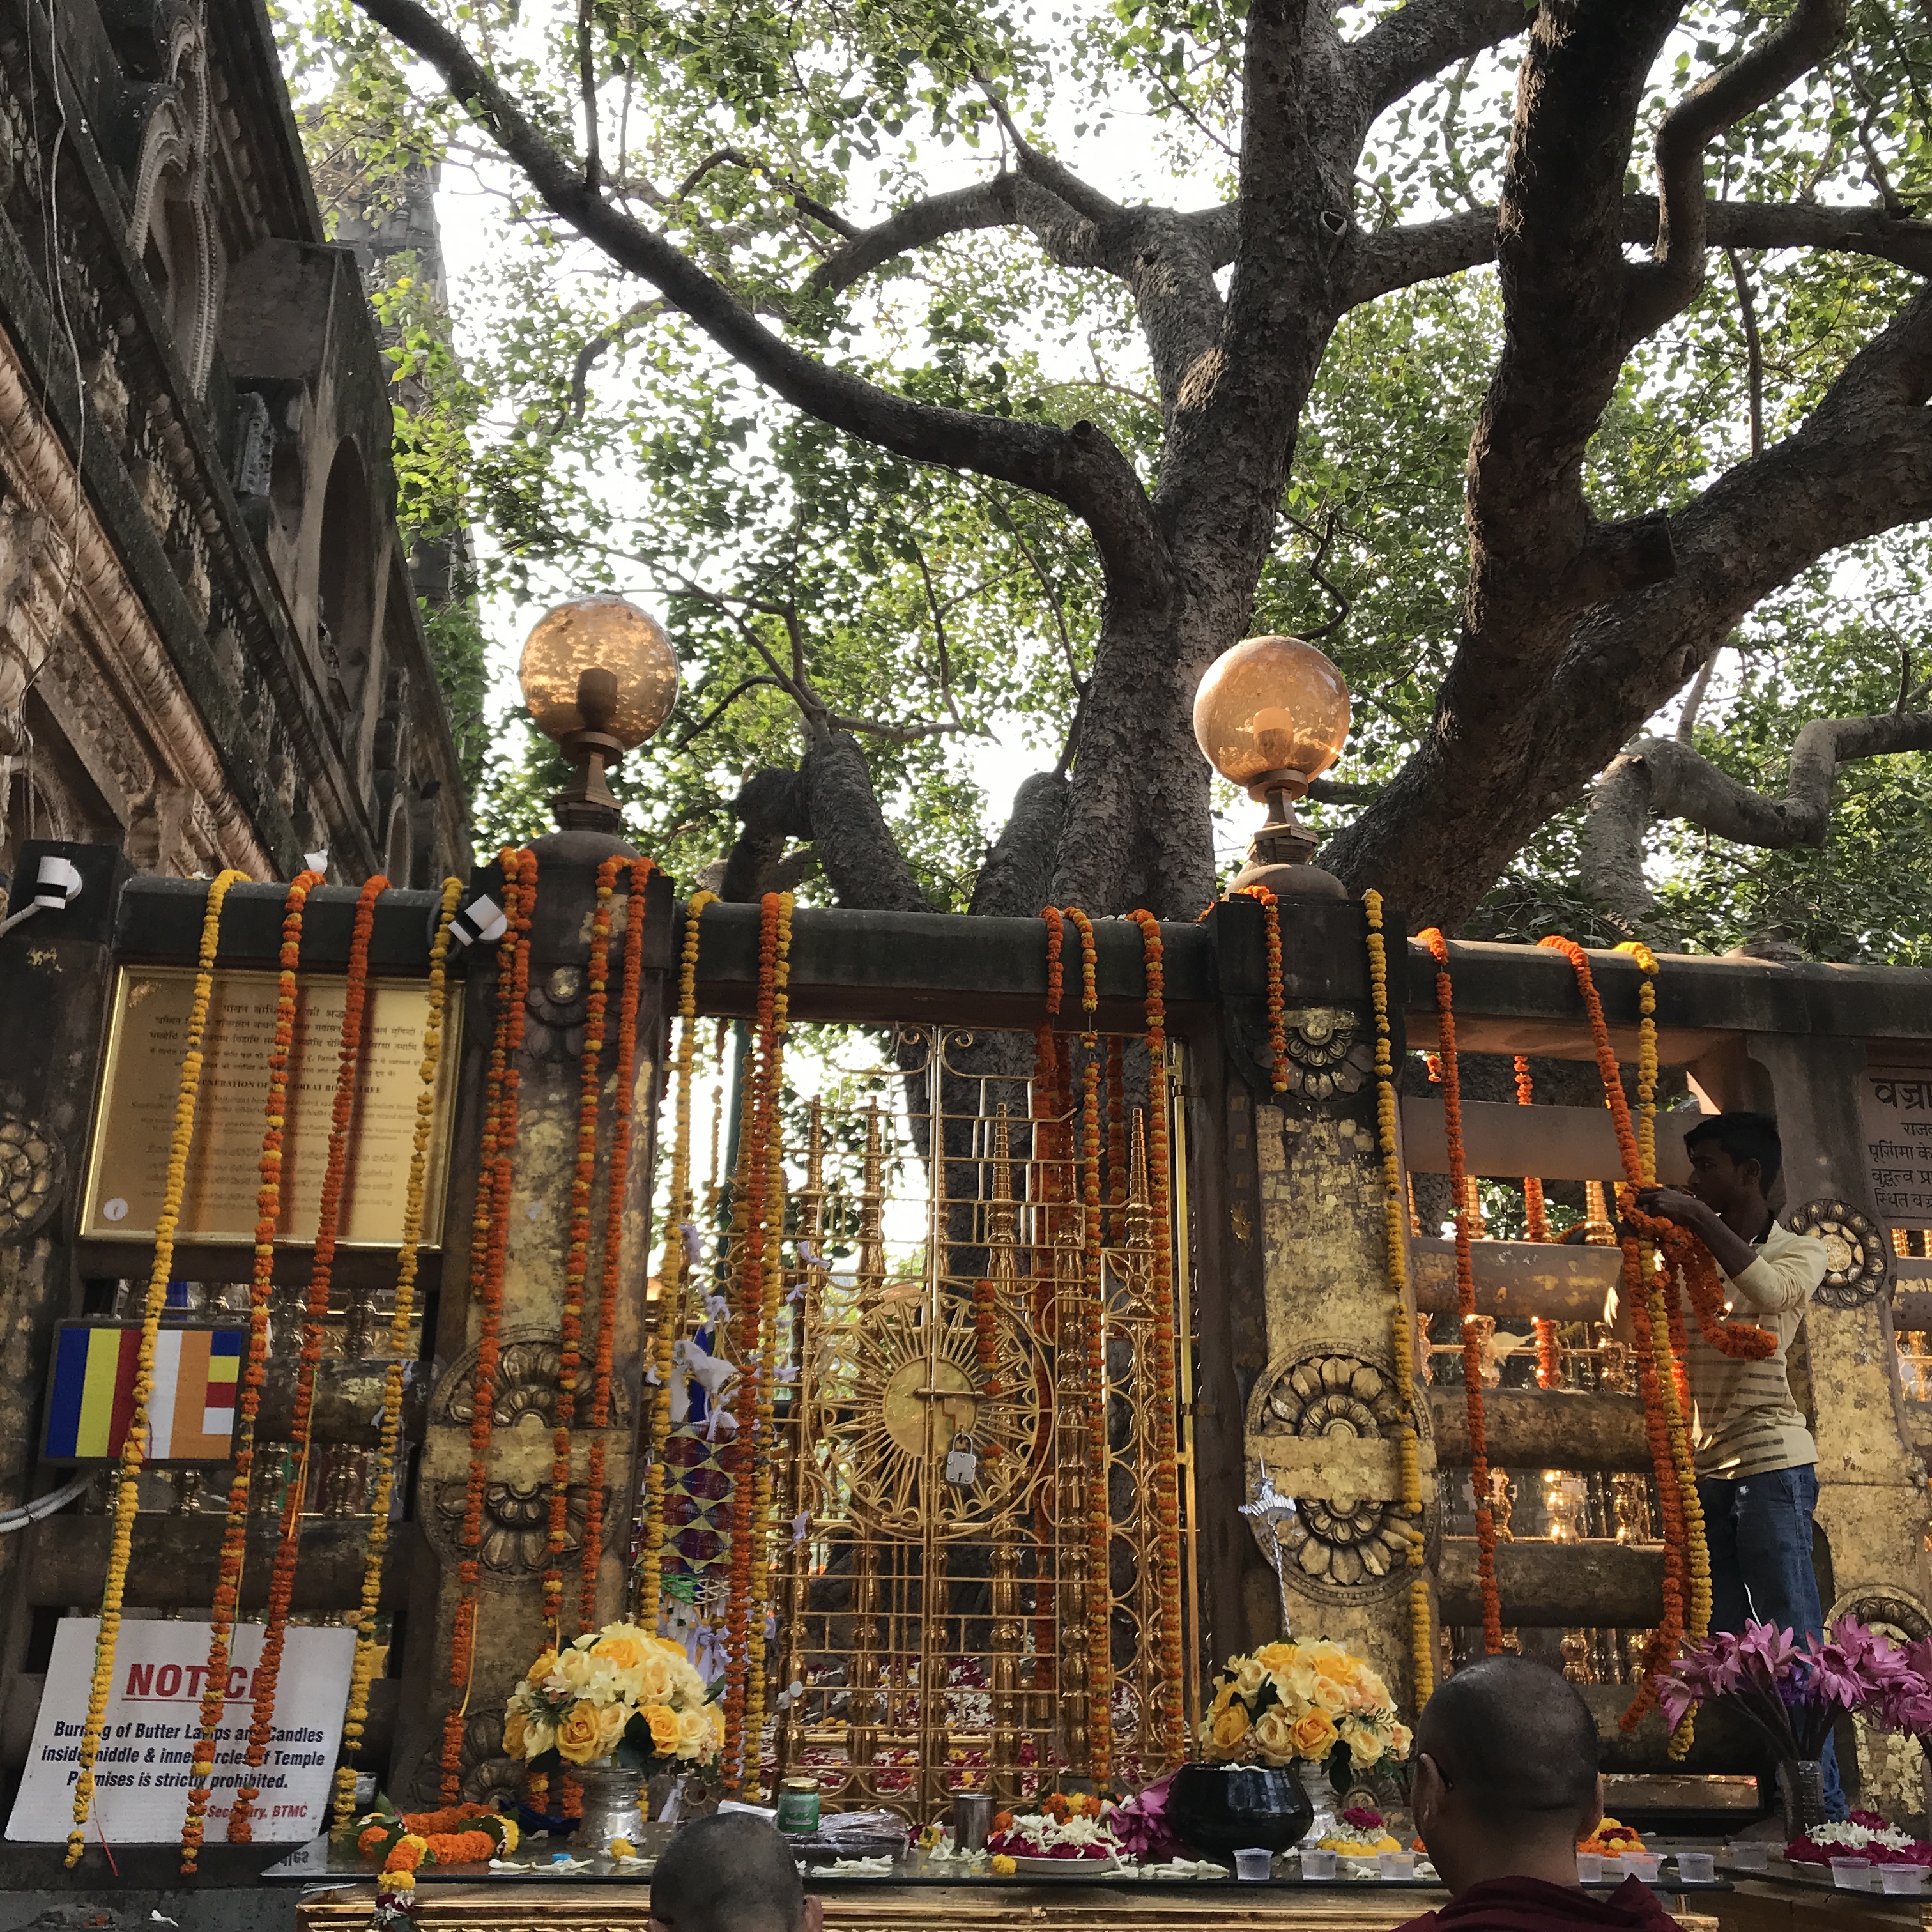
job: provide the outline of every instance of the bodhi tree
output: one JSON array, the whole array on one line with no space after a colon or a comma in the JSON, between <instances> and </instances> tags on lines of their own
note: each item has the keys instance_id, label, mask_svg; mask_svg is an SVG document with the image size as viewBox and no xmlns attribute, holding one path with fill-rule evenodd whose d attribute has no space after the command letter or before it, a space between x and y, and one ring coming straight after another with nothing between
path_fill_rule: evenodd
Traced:
<instances>
[{"instance_id":1,"label":"bodhi tree","mask_svg":"<svg viewBox=\"0 0 1932 1932\"><path fill-rule=\"evenodd\" d=\"M429 76L516 182L526 223L594 250L635 292L578 347L567 412L605 354L679 324L788 411L728 454L734 478L788 447L846 506L895 503L894 580L923 590L908 612L932 702L843 705L824 688L808 610L768 587L683 586L740 644L748 690L782 699L802 722L798 771L746 787L736 884L754 883L802 840L842 904L896 908L926 902L906 841L880 802L880 762L962 724L946 637L967 598L1022 581L1037 612L1064 614L1060 552L1091 558L1096 630L1058 764L1029 782L967 899L984 910L1030 911L1045 899L1187 916L1214 893L1209 779L1190 728L1199 674L1252 623L1290 531L1310 584L1335 590L1334 517L1302 482L1327 360L1396 304L1449 362L1485 344L1462 470L1461 590L1451 631L1402 668L1421 714L1370 733L1384 777L1320 856L1353 889L1377 885L1419 921L1462 923L1522 853L1610 768L1576 869L1616 921L1644 927L1658 916L1640 866L1645 831L1660 816L1767 847L1821 836L1840 762L1932 747L1908 645L1894 703L1793 722L1790 799L1768 799L1693 737L1622 749L1663 704L1698 680L1762 606L1796 596L1838 556L1932 514L1932 226L1919 221L1932 61L1925 25L1874 0L1412 0L1389 7L1122 4L1105 16L1018 16L934 0L776 11L591 0L548 22L485 1L353 0L406 56L376 90L391 108ZM1085 177L1055 102L1132 86L1163 138L1194 146L1225 196L1186 209L1116 198ZM1042 307L1132 318L1151 393L1038 382L1016 404ZM934 290L927 334L974 345L958 380L880 349L880 291L910 283ZM1742 452L1698 424L1694 370L1714 332L1742 343L1752 429ZM922 181L901 151L881 212L869 164L916 117L985 159L961 185ZM985 542L986 581L940 591L921 535L963 516ZM1027 251L1034 315L975 267ZM1358 574L1392 608L1406 563L1392 540ZM1445 522L1454 466L1441 462L1428 514ZM1472 302L1443 294L1474 270L1494 280ZM704 483L721 518L738 482ZM1486 304L1487 332L1446 328Z\"/></svg>"}]
</instances>

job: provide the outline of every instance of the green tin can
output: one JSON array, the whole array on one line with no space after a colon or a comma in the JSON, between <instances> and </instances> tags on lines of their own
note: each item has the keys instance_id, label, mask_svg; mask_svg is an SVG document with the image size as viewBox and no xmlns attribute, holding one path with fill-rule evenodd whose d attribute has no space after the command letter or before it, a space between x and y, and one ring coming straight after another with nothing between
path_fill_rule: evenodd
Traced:
<instances>
[{"instance_id":1,"label":"green tin can","mask_svg":"<svg viewBox=\"0 0 1932 1932\"><path fill-rule=\"evenodd\" d=\"M776 1823L778 1832L794 1834L812 1833L818 1829L820 1820L820 1797L819 1782L815 1777L793 1777L784 1779L778 1792Z\"/></svg>"}]
</instances>

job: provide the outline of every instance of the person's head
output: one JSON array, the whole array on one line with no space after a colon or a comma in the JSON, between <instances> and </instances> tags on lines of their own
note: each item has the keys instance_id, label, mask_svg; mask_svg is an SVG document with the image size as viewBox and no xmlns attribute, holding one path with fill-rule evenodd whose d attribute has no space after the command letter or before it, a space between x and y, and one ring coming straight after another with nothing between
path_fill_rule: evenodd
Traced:
<instances>
[{"instance_id":1,"label":"person's head","mask_svg":"<svg viewBox=\"0 0 1932 1932\"><path fill-rule=\"evenodd\" d=\"M821 1932L823 1901L807 1898L790 1848L770 1823L752 1813L720 1812L679 1830L657 1862L651 1882L650 1920L652 1932Z\"/></svg>"},{"instance_id":2,"label":"person's head","mask_svg":"<svg viewBox=\"0 0 1932 1932\"><path fill-rule=\"evenodd\" d=\"M1416 1825L1441 1876L1454 1894L1493 1877L1528 1876L1574 1885L1575 1844L1593 1830L1604 1814L1596 1727L1590 1711L1574 1686L1541 1662L1500 1654L1456 1670L1434 1693L1418 1721L1412 1801Z\"/></svg>"},{"instance_id":3,"label":"person's head","mask_svg":"<svg viewBox=\"0 0 1932 1932\"><path fill-rule=\"evenodd\" d=\"M1781 1144L1775 1120L1767 1114L1737 1110L1721 1113L1702 1120L1684 1135L1684 1145L1692 1166L1688 1190L1721 1216L1733 1209L1756 1206L1769 1196L1782 1166Z\"/></svg>"}]
</instances>

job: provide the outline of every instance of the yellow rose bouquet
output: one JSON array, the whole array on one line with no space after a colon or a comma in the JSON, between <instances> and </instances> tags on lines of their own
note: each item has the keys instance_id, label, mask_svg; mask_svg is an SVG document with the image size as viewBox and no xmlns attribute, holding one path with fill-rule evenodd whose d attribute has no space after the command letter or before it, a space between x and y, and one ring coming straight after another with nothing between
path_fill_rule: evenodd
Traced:
<instances>
[{"instance_id":1,"label":"yellow rose bouquet","mask_svg":"<svg viewBox=\"0 0 1932 1932\"><path fill-rule=\"evenodd\" d=\"M1282 1766L1295 1760L1325 1762L1339 1746L1346 1749L1355 1770L1408 1756L1413 1733L1396 1720L1394 1701L1380 1675L1339 1644L1322 1640L1309 1643L1280 1642L1263 1646L1250 1655L1233 1657L1216 1676L1214 1694L1199 1730L1199 1738L1212 1761Z\"/></svg>"},{"instance_id":2,"label":"yellow rose bouquet","mask_svg":"<svg viewBox=\"0 0 1932 1932\"><path fill-rule=\"evenodd\" d=\"M542 1772L608 1760L647 1775L664 1771L701 1769L714 1764L722 1749L722 1715L680 1644L626 1622L581 1635L564 1651L545 1651L513 1691L505 1708L504 1750Z\"/></svg>"}]
</instances>

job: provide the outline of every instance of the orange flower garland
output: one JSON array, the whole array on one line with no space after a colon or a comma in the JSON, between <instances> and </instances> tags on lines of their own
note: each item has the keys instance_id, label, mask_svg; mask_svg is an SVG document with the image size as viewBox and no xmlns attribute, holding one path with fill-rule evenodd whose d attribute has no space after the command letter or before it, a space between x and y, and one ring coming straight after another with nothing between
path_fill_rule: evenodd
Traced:
<instances>
[{"instance_id":1,"label":"orange flower garland","mask_svg":"<svg viewBox=\"0 0 1932 1932\"><path fill-rule=\"evenodd\" d=\"M1429 928L1420 934L1436 963L1436 992L1438 1022L1439 1056L1452 1196L1456 1204L1455 1240L1458 1306L1463 1356L1466 1408L1472 1449L1472 1479L1478 1549L1478 1563L1486 1654L1498 1654L1502 1648L1502 1624L1494 1568L1496 1535L1492 1510L1481 1378L1481 1351L1477 1327L1471 1241L1471 1196L1461 1130L1459 1072L1447 943L1439 928Z\"/></svg>"},{"instance_id":2,"label":"orange flower garland","mask_svg":"<svg viewBox=\"0 0 1932 1932\"><path fill-rule=\"evenodd\" d=\"M1638 1691L1619 1720L1620 1729L1634 1730L1657 1696L1657 1674L1675 1658L1685 1628L1684 1587L1687 1551L1693 1568L1708 1573L1708 1559L1678 1394L1678 1366L1669 1345L1667 1314L1653 1273L1645 1266L1640 1241L1634 1232L1622 1238L1624 1298L1629 1306L1636 1341L1642 1396L1662 1520L1664 1563L1664 1618L1645 1650ZM1552 934L1540 943L1563 954L1572 967L1588 1018L1595 1054L1629 1187L1642 1184L1654 1169L1634 1130L1618 1066L1588 956L1575 942ZM1643 982L1646 1017L1653 1010L1652 961Z\"/></svg>"},{"instance_id":3,"label":"orange flower garland","mask_svg":"<svg viewBox=\"0 0 1932 1932\"><path fill-rule=\"evenodd\" d=\"M766 1612L771 1576L770 1545L773 1487L778 1318L783 1292L782 1238L785 1216L781 1110L784 1037L788 1030L788 979L794 896L778 894L778 944L775 962L772 1025L766 1079L769 1095L766 1210L769 1231L764 1257L756 1410L755 1469L753 1503L746 1716L747 1775L750 1796L760 1796L762 1778L762 1742L766 1688Z\"/></svg>"},{"instance_id":4,"label":"orange flower garland","mask_svg":"<svg viewBox=\"0 0 1932 1932\"><path fill-rule=\"evenodd\" d=\"M766 1298L766 1246L777 1238L768 1224L772 1172L772 1141L779 1098L778 1004L782 981L788 976L790 895L770 892L761 898L758 986L756 1012L758 1040L740 1152L745 1217L735 1341L741 1379L737 1401L739 1424L726 1465L731 1480L731 1555L727 1606L724 1784L732 1796L758 1777L760 1739L749 1725L750 1625L754 1600L753 1568L762 1539L757 1517L756 1420L761 1398L762 1322Z\"/></svg>"},{"instance_id":5,"label":"orange flower garland","mask_svg":"<svg viewBox=\"0 0 1932 1932\"><path fill-rule=\"evenodd\" d=\"M559 1376L553 1431L546 1565L542 1584L544 1618L550 1624L553 1645L561 1641L563 1560L568 1540L572 1431L576 1415L584 1286L588 1273L591 1190L596 1172L610 928L616 860L608 857L598 868L586 970L586 1012L579 1069L579 1111L560 1315ZM592 1548L587 1524L580 1554L588 1560Z\"/></svg>"},{"instance_id":6,"label":"orange flower garland","mask_svg":"<svg viewBox=\"0 0 1932 1932\"><path fill-rule=\"evenodd\" d=\"M1378 1134L1383 1163L1385 1250L1391 1295L1391 1343L1398 1376L1409 1392L1412 1418L1416 1403L1414 1336L1410 1320L1405 1214L1408 1202L1400 1160L1382 898L1372 888L1364 893L1372 1004L1376 1027L1375 1050ZM1433 1690L1437 1626L1424 1562L1424 1505L1418 1428L1414 1420L1401 1438L1401 1472L1410 1582L1412 1656L1415 1678L1414 1704L1419 1711Z\"/></svg>"},{"instance_id":7,"label":"orange flower garland","mask_svg":"<svg viewBox=\"0 0 1932 1932\"><path fill-rule=\"evenodd\" d=\"M1069 907L1065 915L1078 932L1082 951L1084 1070L1082 1189L1084 1200L1083 1275L1084 1294L1088 1551L1086 1586L1088 1701L1090 1760L1088 1774L1104 1785L1112 1767L1111 1540L1105 1364L1106 1282L1102 1255L1101 1171L1100 1047L1094 1023L1097 1009L1096 962L1092 922L1082 910Z\"/></svg>"},{"instance_id":8,"label":"orange flower garland","mask_svg":"<svg viewBox=\"0 0 1932 1932\"><path fill-rule=\"evenodd\" d=\"M608 1164L606 1214L592 1385L592 1427L596 1430L589 1451L584 1523L580 1549L579 1624L584 1630L598 1622L598 1585L603 1546L608 1448L603 1432L610 1424L610 1386L622 1246L622 1218L632 1136L637 1017L641 980L641 957L648 879L657 868L654 861L642 857L632 862L625 934L624 976L620 998L619 1037L611 1152ZM613 885L620 861L614 857L600 865L598 886L602 892L607 870Z\"/></svg>"},{"instance_id":9,"label":"orange flower garland","mask_svg":"<svg viewBox=\"0 0 1932 1932\"><path fill-rule=\"evenodd\" d=\"M154 1243L133 1390L134 1405L122 1452L88 1708L77 1754L78 1766L64 1864L70 1869L81 1861L95 1787L95 1768L111 1688L138 1498L138 1477L148 1441L148 1406L158 1333L172 1265L175 1235L185 1188L203 1068L202 1037L213 990L223 908L229 890L247 875L226 868L208 886L197 953L197 969L178 1080L161 1205L155 1220Z\"/></svg>"},{"instance_id":10,"label":"orange flower garland","mask_svg":"<svg viewBox=\"0 0 1932 1932\"><path fill-rule=\"evenodd\" d=\"M348 965L335 1089L291 1424L295 1466L284 1500L271 1580L261 1655L253 1681L254 1711L245 1756L250 1771L262 1766L272 1735L274 1702L299 1550L306 1496L315 1380L322 1351L339 1228L349 1136L353 1116L367 994L368 958L376 898L389 886L386 877L377 874L365 882L358 896ZM252 1810L260 1787L248 1784L238 1787L226 1830L230 1843L250 1842Z\"/></svg>"},{"instance_id":11,"label":"orange flower garland","mask_svg":"<svg viewBox=\"0 0 1932 1932\"><path fill-rule=\"evenodd\" d=\"M416 1282L418 1273L428 1150L433 1124L446 1004L446 967L451 926L464 882L452 876L445 880L430 950L428 992L419 1066L416 1112L390 1330L391 1359L386 1376L379 1444L373 1470L370 1517L350 1684L341 1736L334 1808L334 1825L346 1827L353 1816L356 1776L352 1762L363 1739L375 1661L375 1632L394 1487Z\"/></svg>"},{"instance_id":12,"label":"orange flower garland","mask_svg":"<svg viewBox=\"0 0 1932 1932\"><path fill-rule=\"evenodd\" d=\"M1151 1287L1155 1388L1154 1504L1156 1526L1156 1562L1161 1622L1160 1667L1156 1680L1161 1762L1172 1766L1186 1756L1186 1742L1183 1694L1186 1665L1183 1633L1178 1440L1175 1414L1180 1399L1176 1370L1175 1286L1172 1241L1172 1154L1166 1092L1167 1043L1165 1028L1164 950L1160 921L1144 908L1130 914L1142 932L1146 1043L1149 1057L1148 1109L1150 1206L1154 1253Z\"/></svg>"},{"instance_id":13,"label":"orange flower garland","mask_svg":"<svg viewBox=\"0 0 1932 1932\"><path fill-rule=\"evenodd\" d=\"M1262 904L1264 911L1267 979L1267 1008L1273 1064L1271 1082L1273 1090L1278 1094L1287 1090L1290 1082L1290 1065L1286 1046L1282 963L1278 904L1276 895L1268 888L1258 884L1240 888L1239 895L1253 898Z\"/></svg>"},{"instance_id":14,"label":"orange flower garland","mask_svg":"<svg viewBox=\"0 0 1932 1932\"><path fill-rule=\"evenodd\" d=\"M440 1788L447 1804L460 1798L462 1738L474 1654L484 1500L493 1434L502 1290L517 1138L520 1073L516 1064L524 1038L529 973L528 934L537 888L537 860L533 850L506 848L498 856L504 884L505 934L498 945L496 966L496 1024L489 1067L472 1240L471 1286L482 1311L473 1388L470 1447L458 1576L460 1592L453 1622L448 1684L457 1696L444 1719Z\"/></svg>"},{"instance_id":15,"label":"orange flower garland","mask_svg":"<svg viewBox=\"0 0 1932 1932\"><path fill-rule=\"evenodd\" d=\"M692 1164L692 1095L697 1024L695 984L700 942L699 922L706 906L717 901L716 894L700 890L687 902L677 996L680 1030L676 1070L676 1096L669 1208L660 1275L658 1317L646 1398L649 1404L644 1526L638 1564L639 1620L647 1630L656 1629L660 1614L665 1523L666 1450L670 1436L673 1358L685 1298L686 1228L694 1216Z\"/></svg>"},{"instance_id":16,"label":"orange flower garland","mask_svg":"<svg viewBox=\"0 0 1932 1932\"><path fill-rule=\"evenodd\" d=\"M1049 1341L1056 1332L1052 1254L1060 1227L1059 1207L1066 1195L1061 1138L1066 1108L1062 1091L1064 1064L1054 1028L1064 998L1064 921L1058 909L1048 905L1041 912L1047 941L1046 1015L1036 1031L1032 1093L1034 1191L1039 1202L1033 1308L1036 1331ZM1035 1554L1034 1690L1042 1695L1054 1692L1058 1682L1057 1592L1046 1581L1052 1574L1054 1540L1052 1516L1045 1490L1033 1513ZM1052 1423L1042 1417L1038 1446L1043 1452Z\"/></svg>"},{"instance_id":17,"label":"orange flower garland","mask_svg":"<svg viewBox=\"0 0 1932 1932\"><path fill-rule=\"evenodd\" d=\"M267 1061L269 1082L264 1104L265 1127L260 1150L248 1348L237 1407L230 1489L212 1617L212 1634L199 1731L192 1750L191 1786L182 1833L182 1871L190 1875L196 1870L212 1788L215 1738L226 1699L232 1631L244 1566L255 1426L265 1376L274 1238L279 1219L286 1096L297 996L296 974L306 900L311 889L324 882L321 873L305 869L290 884L285 897L273 1045Z\"/></svg>"}]
</instances>

